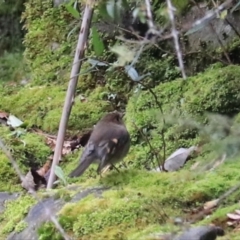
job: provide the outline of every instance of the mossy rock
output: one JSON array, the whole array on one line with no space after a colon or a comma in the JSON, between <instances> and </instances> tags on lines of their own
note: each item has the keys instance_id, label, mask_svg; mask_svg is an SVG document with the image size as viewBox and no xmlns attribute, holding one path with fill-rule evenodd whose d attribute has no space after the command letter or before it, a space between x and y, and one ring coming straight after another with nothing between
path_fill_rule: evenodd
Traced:
<instances>
[{"instance_id":1,"label":"mossy rock","mask_svg":"<svg viewBox=\"0 0 240 240\"><path fill-rule=\"evenodd\" d=\"M239 91L240 87L239 82L240 67L236 65L232 65L223 68L211 69L192 78L188 80L188 90L184 93L184 97L185 103L183 109L190 113L198 115L204 114L206 112L211 112L231 116L229 117L236 115L240 110L240 95Z\"/></svg>"},{"instance_id":2,"label":"mossy rock","mask_svg":"<svg viewBox=\"0 0 240 240\"><path fill-rule=\"evenodd\" d=\"M28 195L23 195L21 196L15 200L10 200L5 203L6 208L3 214L1 214L0 221L1 230L0 231L0 236L5 236L15 230L15 231L20 232L26 227L27 227L25 223L22 221L27 214L30 207L36 203L36 201L32 196Z\"/></svg>"},{"instance_id":3,"label":"mossy rock","mask_svg":"<svg viewBox=\"0 0 240 240\"><path fill-rule=\"evenodd\" d=\"M236 166L240 164L236 157L213 171L205 172L191 172L187 170L183 170L173 173L161 173L133 170L121 171L121 174L114 171L109 173L101 179L97 178L94 182L89 181L90 185L100 184L105 187L110 187L111 189L104 192L100 198L93 195L89 195L80 201L66 204L59 213L59 220L65 230L77 239L103 239L107 238L120 239L146 239L151 233L160 232L172 231L173 227L169 221L162 216L174 217L179 216L185 217L185 209L195 208L203 204L207 201L217 198L231 187L236 185L239 181L239 177ZM45 223L39 230L39 237L46 240L53 233L52 239L62 239L51 223ZM216 222L226 218L227 209L225 205L232 204L232 199L228 201L213 214L211 220L205 219L203 224L208 224L211 222ZM236 204L227 210L234 210L238 208ZM233 198L238 200L238 194ZM162 214L161 209L164 209Z\"/></svg>"}]
</instances>

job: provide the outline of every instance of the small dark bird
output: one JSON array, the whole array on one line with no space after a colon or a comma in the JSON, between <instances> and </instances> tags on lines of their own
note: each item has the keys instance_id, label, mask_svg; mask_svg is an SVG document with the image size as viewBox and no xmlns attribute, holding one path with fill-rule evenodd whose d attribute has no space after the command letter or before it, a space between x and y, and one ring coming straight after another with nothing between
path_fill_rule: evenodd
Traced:
<instances>
[{"instance_id":1,"label":"small dark bird","mask_svg":"<svg viewBox=\"0 0 240 240\"><path fill-rule=\"evenodd\" d=\"M122 119L123 118L123 114L119 112L115 111L104 116L96 125L93 130L86 146L82 154L78 167L70 173L69 177L77 177L83 174L88 167L93 163L98 163L99 165L97 171L98 174L100 174L103 168L110 164L115 168L114 164L122 160L127 154L129 150L130 146L130 136L128 132Z\"/></svg>"}]
</instances>

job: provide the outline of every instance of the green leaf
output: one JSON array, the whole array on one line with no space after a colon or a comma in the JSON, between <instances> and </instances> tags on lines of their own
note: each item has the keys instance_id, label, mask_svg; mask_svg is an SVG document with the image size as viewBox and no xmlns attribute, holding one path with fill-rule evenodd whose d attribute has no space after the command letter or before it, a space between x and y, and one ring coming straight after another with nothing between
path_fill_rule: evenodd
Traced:
<instances>
[{"instance_id":1,"label":"green leaf","mask_svg":"<svg viewBox=\"0 0 240 240\"><path fill-rule=\"evenodd\" d=\"M54 170L55 174L64 184L65 185L67 185L67 183L66 179L64 175L64 171L63 173L62 168L56 165Z\"/></svg>"},{"instance_id":2,"label":"green leaf","mask_svg":"<svg viewBox=\"0 0 240 240\"><path fill-rule=\"evenodd\" d=\"M135 55L135 51L131 49L124 45L116 45L111 48L110 47L110 51L118 55L118 59L117 62L114 63L114 66L125 66L127 62L128 63L133 61Z\"/></svg>"},{"instance_id":3,"label":"green leaf","mask_svg":"<svg viewBox=\"0 0 240 240\"><path fill-rule=\"evenodd\" d=\"M204 21L203 21L199 24L195 26L188 30L185 34L185 36L192 34L204 28L212 19L211 17L210 19L208 19Z\"/></svg>"},{"instance_id":4,"label":"green leaf","mask_svg":"<svg viewBox=\"0 0 240 240\"><path fill-rule=\"evenodd\" d=\"M88 59L88 61L93 67L98 66L108 66L109 64L102 62L99 61L94 59Z\"/></svg>"},{"instance_id":5,"label":"green leaf","mask_svg":"<svg viewBox=\"0 0 240 240\"><path fill-rule=\"evenodd\" d=\"M80 15L77 9L72 6L72 3L68 3L70 4L66 4L65 6L67 10L70 14L73 14L71 15L77 19L80 19Z\"/></svg>"},{"instance_id":6,"label":"green leaf","mask_svg":"<svg viewBox=\"0 0 240 240\"><path fill-rule=\"evenodd\" d=\"M133 81L138 81L139 77L138 73L135 68L134 68L129 65L128 65L126 66L125 67L125 71L128 75Z\"/></svg>"},{"instance_id":7,"label":"green leaf","mask_svg":"<svg viewBox=\"0 0 240 240\"><path fill-rule=\"evenodd\" d=\"M123 7L123 2L120 0L116 2L114 1L116 0L111 0L107 2L106 9L109 16L113 19L118 20L120 19L121 11Z\"/></svg>"},{"instance_id":8,"label":"green leaf","mask_svg":"<svg viewBox=\"0 0 240 240\"><path fill-rule=\"evenodd\" d=\"M106 7L107 12L110 17L114 19L115 13L115 1L113 0L109 1L108 0Z\"/></svg>"},{"instance_id":9,"label":"green leaf","mask_svg":"<svg viewBox=\"0 0 240 240\"><path fill-rule=\"evenodd\" d=\"M94 28L93 26L92 31L93 47L95 52L97 56L99 56L103 53L104 49L104 45L102 41L99 36L99 34L95 27Z\"/></svg>"},{"instance_id":10,"label":"green leaf","mask_svg":"<svg viewBox=\"0 0 240 240\"><path fill-rule=\"evenodd\" d=\"M107 11L106 7L106 3L104 2L102 3L100 3L100 5L98 9L99 9L99 13L103 18L107 20L111 18L110 17Z\"/></svg>"},{"instance_id":11,"label":"green leaf","mask_svg":"<svg viewBox=\"0 0 240 240\"><path fill-rule=\"evenodd\" d=\"M14 137L18 138L22 135L26 134L26 131L24 130L16 130L14 131L7 136L16 136Z\"/></svg>"}]
</instances>

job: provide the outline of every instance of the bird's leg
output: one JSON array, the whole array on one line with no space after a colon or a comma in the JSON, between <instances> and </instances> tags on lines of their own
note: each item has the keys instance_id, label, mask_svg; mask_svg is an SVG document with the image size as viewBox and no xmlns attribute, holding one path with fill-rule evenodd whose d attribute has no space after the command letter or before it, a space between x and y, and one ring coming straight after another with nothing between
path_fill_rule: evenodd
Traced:
<instances>
[{"instance_id":1,"label":"bird's leg","mask_svg":"<svg viewBox=\"0 0 240 240\"><path fill-rule=\"evenodd\" d=\"M116 170L117 170L118 173L120 173L119 169L118 168L114 166L115 165L111 163L111 166Z\"/></svg>"},{"instance_id":2,"label":"bird's leg","mask_svg":"<svg viewBox=\"0 0 240 240\"><path fill-rule=\"evenodd\" d=\"M103 173L107 172L111 165L110 164L106 166L101 172L101 173L105 174Z\"/></svg>"},{"instance_id":3,"label":"bird's leg","mask_svg":"<svg viewBox=\"0 0 240 240\"><path fill-rule=\"evenodd\" d=\"M101 177L101 162L98 166L97 170L97 174L100 174Z\"/></svg>"},{"instance_id":4,"label":"bird's leg","mask_svg":"<svg viewBox=\"0 0 240 240\"><path fill-rule=\"evenodd\" d=\"M127 166L125 162L123 160L122 163L125 168L127 168Z\"/></svg>"}]
</instances>

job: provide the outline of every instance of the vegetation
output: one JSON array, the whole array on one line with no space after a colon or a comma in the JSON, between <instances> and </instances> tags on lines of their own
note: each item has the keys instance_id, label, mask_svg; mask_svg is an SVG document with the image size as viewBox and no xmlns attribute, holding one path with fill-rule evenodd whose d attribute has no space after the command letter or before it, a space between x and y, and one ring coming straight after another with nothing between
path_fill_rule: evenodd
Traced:
<instances>
[{"instance_id":1,"label":"vegetation","mask_svg":"<svg viewBox=\"0 0 240 240\"><path fill-rule=\"evenodd\" d=\"M125 50L124 55L119 49L119 41L107 31L100 31L105 25L98 25L98 20L103 17L99 5L95 15L93 23L99 37L92 26L90 33L90 41L79 79L76 95L68 125L67 136L71 136L90 128L107 112L117 109L126 111L125 121L131 136L132 143L130 151L125 160L127 169L119 162L120 173L112 170L100 178L96 173L96 166L91 166L82 177L75 179L66 179L69 185L90 189L100 185L106 188L100 196L91 194L77 202L69 202L77 190L71 191L60 185L57 189L49 193L67 202L59 212L59 222L67 233L79 239L145 239L153 233L174 231L177 227L172 224L172 219L179 216L191 220L191 211L202 206L208 201L218 198L228 190L239 182L239 133L240 105L239 84L240 68L238 59L239 39L234 39L226 50L218 46L210 50L214 57L200 50L204 56L194 58L184 50L186 67L192 75L185 80L181 79L181 72L177 66L178 62L169 40L151 46L142 53L134 68L140 76L147 75L142 81L134 79L124 70L125 65L111 68L123 60L128 65L127 57L131 58L132 51L136 53L137 49L126 43L121 46ZM25 10L22 5L15 5L18 10L11 12L18 16L21 11L24 27L24 55L20 42L17 49L11 47L13 51L3 53L0 58L0 89L1 95L0 110L12 114L22 120L25 124L15 130L0 124L0 136L13 155L22 172L26 174L30 167L41 167L52 153L52 149L48 146L44 137L32 131L36 127L49 134L57 134L79 29L78 20L65 4L55 8L50 0L32 1L25 1ZM22 191L19 178L4 153L0 151L0 192L23 192L19 198L5 203L5 209L0 218L0 238L5 238L13 231L20 232L27 227L24 219L30 209L36 202L34 198ZM179 148L187 148L198 145L202 150L194 154L184 168L176 172L160 172L148 171ZM237 240L237 234L226 226L226 214L240 207L235 203L239 198L239 190L228 197L210 217L199 221L195 224L204 224L215 223L225 228L229 238ZM39 239L63 239L52 223L44 223L38 230ZM81 150L63 157L61 167L66 175L75 167L79 159ZM165 5L160 1L154 1L153 11L158 25L166 22ZM173 1L178 9L177 17L181 19L181 14L190 10L189 1ZM205 169L206 165L224 154L226 154L226 160L218 166L212 166L210 171ZM225 50L231 56L234 64L225 64ZM96 49L97 44L107 47L99 55ZM93 60L99 61L102 65L93 67ZM6 15L0 9L0 17ZM47 197L40 191L39 197ZM22 32L16 39L20 41ZM4 49L10 50L3 43ZM192 168L197 163L198 167Z\"/></svg>"}]
</instances>

